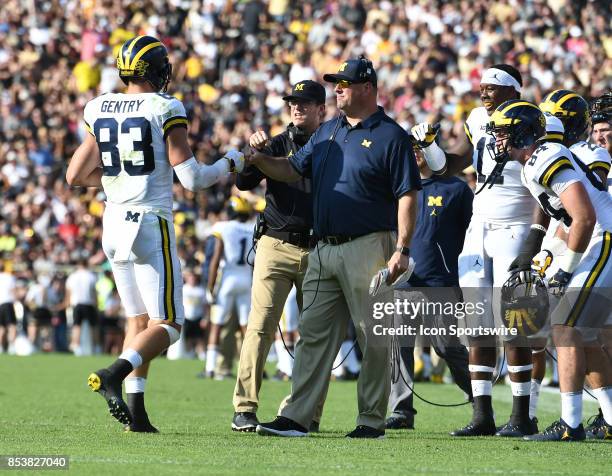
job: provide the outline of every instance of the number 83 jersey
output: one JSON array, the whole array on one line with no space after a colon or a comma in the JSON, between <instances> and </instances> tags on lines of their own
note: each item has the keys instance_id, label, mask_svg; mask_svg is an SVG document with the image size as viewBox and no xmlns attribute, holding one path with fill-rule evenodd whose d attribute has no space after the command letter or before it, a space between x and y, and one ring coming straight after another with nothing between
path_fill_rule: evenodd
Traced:
<instances>
[{"instance_id":1,"label":"number 83 jersey","mask_svg":"<svg viewBox=\"0 0 612 476\"><path fill-rule=\"evenodd\" d=\"M552 218L560 221L568 229L571 224L571 218L562 205L559 195L572 183L579 181L583 184L588 194L597 217L597 224L592 236L594 236L602 231L612 231L612 197L592 171L576 156L568 148L558 143L548 142L539 146L525 164L522 173L522 181L539 203L543 210Z\"/></svg>"},{"instance_id":2,"label":"number 83 jersey","mask_svg":"<svg viewBox=\"0 0 612 476\"><path fill-rule=\"evenodd\" d=\"M103 170L102 185L107 196L107 200L112 203L145 207L171 217L173 171L167 158L165 142L168 133L175 127L187 127L187 120L185 110L181 102L172 96L158 93L125 94L115 93L98 96L87 103L84 110L84 119L88 132L95 136L99 148Z\"/></svg>"}]
</instances>

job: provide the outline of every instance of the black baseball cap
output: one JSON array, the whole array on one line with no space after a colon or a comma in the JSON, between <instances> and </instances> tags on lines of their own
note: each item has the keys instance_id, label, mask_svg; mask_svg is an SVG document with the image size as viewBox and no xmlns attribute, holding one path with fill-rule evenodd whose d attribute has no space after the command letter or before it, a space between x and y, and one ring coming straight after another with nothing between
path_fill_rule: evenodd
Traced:
<instances>
[{"instance_id":1,"label":"black baseball cap","mask_svg":"<svg viewBox=\"0 0 612 476\"><path fill-rule=\"evenodd\" d=\"M326 100L326 95L325 88L317 82L310 80L305 80L295 84L290 95L285 96L281 99L285 101L298 100L311 101L317 104L325 104Z\"/></svg>"},{"instance_id":2,"label":"black baseball cap","mask_svg":"<svg viewBox=\"0 0 612 476\"><path fill-rule=\"evenodd\" d=\"M363 83L370 82L375 85L377 84L377 76L371 61L364 57L360 57L355 59L350 59L340 65L336 74L325 74L323 77L324 81L334 83L344 80L353 83Z\"/></svg>"}]
</instances>

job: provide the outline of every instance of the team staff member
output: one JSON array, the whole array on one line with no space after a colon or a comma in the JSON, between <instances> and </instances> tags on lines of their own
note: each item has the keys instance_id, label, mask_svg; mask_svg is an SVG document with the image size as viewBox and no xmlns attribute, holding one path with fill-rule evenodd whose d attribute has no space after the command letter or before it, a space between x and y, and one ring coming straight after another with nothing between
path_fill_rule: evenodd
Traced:
<instances>
[{"instance_id":1,"label":"team staff member","mask_svg":"<svg viewBox=\"0 0 612 476\"><path fill-rule=\"evenodd\" d=\"M278 180L293 181L305 176L312 178L314 231L319 240L311 254L303 286L305 308L299 322L300 339L297 344L291 396L277 418L272 422L258 425L256 431L262 435L305 436L319 402L325 392L334 359L344 338L348 320L352 317L363 354L362 367L358 382L358 416L356 429L346 436L353 438L381 438L385 431L385 417L390 387L388 346L373 347L365 330L372 315L369 311L368 292L371 277L386 264L392 281L408 268L410 242L416 217L416 193L421 185L409 135L377 105L377 78L371 62L362 57L342 62L337 74L326 74L324 80L335 83L337 106L344 114L321 125L302 149L288 158L254 154L251 160L261 171Z\"/></svg>"},{"instance_id":2,"label":"team staff member","mask_svg":"<svg viewBox=\"0 0 612 476\"><path fill-rule=\"evenodd\" d=\"M298 308L302 306L302 284L307 267L308 251L311 239L312 217L312 205L310 179L302 177L295 182L287 183L271 179L254 166L248 166L241 174L237 175L236 186L242 190L254 189L265 177L267 186L266 193L266 207L263 213L264 226L263 235L258 242L254 267L251 306L246 333L242 347L233 402L235 411L231 428L236 431L255 431L257 423L258 396L262 381L265 362L289 293L295 283ZM264 131L258 131L250 137L250 146L272 156L294 155L307 141L320 124L325 114L325 88L317 82L307 80L295 84L290 95L283 97L290 109L291 122L285 131L270 140Z\"/></svg>"},{"instance_id":3,"label":"team staff member","mask_svg":"<svg viewBox=\"0 0 612 476\"><path fill-rule=\"evenodd\" d=\"M421 176L423 189L418 193L418 217L411 248L413 255L418 257L415 268L406 285L405 289L430 287L435 288L458 288L458 257L462 249L464 239L472 214L473 193L465 182L456 177L443 178L438 175L433 175L425 160L418 153L417 160ZM416 411L413 407L413 393L407 383L414 380L414 338L400 338L400 369L407 382L400 378L392 383L389 407L391 414L386 423L386 429L413 428ZM446 360L456 383L471 398L471 382L468 367L468 351L456 338L438 339L432 341L434 349L439 356ZM430 296L438 299L447 293L441 290ZM429 326L427 319L435 316L428 316L423 319L423 324Z\"/></svg>"}]
</instances>

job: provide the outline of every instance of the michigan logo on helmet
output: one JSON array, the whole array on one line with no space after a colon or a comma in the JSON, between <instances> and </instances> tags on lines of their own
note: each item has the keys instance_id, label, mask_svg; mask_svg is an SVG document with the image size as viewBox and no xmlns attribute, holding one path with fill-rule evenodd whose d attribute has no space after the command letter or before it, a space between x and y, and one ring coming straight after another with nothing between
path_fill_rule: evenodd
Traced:
<instances>
[{"instance_id":1,"label":"michigan logo on helmet","mask_svg":"<svg viewBox=\"0 0 612 476\"><path fill-rule=\"evenodd\" d=\"M500 150L495 143L487 144L493 148L494 158L498 163L505 163L509 158L509 147L522 149L532 145L546 136L546 121L543 114L536 105L527 101L514 99L505 102L498 106L491 116L490 121L486 127L486 131L490 134L497 136L502 134L507 140L503 149Z\"/></svg>"},{"instance_id":2,"label":"michigan logo on helmet","mask_svg":"<svg viewBox=\"0 0 612 476\"><path fill-rule=\"evenodd\" d=\"M543 328L547 321L549 309L549 296L543 279L536 272L530 272L527 279L524 279L524 273L514 272L504 284L501 291L501 313L504 326L510 330L515 328L519 336L530 336L535 334Z\"/></svg>"},{"instance_id":3,"label":"michigan logo on helmet","mask_svg":"<svg viewBox=\"0 0 612 476\"><path fill-rule=\"evenodd\" d=\"M142 35L128 40L124 43L118 52L116 62L120 78L127 85L130 80L144 80L150 83L156 91L160 91L165 92L171 77L172 71L172 66L169 61L167 51L164 45L156 38Z\"/></svg>"},{"instance_id":4,"label":"michigan logo on helmet","mask_svg":"<svg viewBox=\"0 0 612 476\"><path fill-rule=\"evenodd\" d=\"M241 197L237 196L231 196L228 201L228 216L231 218L244 217L248 218L252 212L252 207L250 203L245 199Z\"/></svg>"},{"instance_id":5,"label":"michigan logo on helmet","mask_svg":"<svg viewBox=\"0 0 612 476\"><path fill-rule=\"evenodd\" d=\"M547 112L559 118L563 123L565 131L564 136L566 143L570 145L575 143L585 138L588 132L590 125L589 106L585 99L573 91L560 89L553 91L547 95L539 106L543 112Z\"/></svg>"}]
</instances>

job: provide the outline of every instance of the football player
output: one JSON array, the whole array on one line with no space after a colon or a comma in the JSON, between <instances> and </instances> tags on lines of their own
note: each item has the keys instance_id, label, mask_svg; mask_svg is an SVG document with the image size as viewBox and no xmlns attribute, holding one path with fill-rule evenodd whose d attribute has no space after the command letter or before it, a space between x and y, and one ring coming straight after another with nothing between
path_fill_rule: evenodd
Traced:
<instances>
[{"instance_id":1,"label":"football player","mask_svg":"<svg viewBox=\"0 0 612 476\"><path fill-rule=\"evenodd\" d=\"M564 125L564 133L563 144L597 175L602 184L606 184L611 165L610 155L606 148L587 142L591 123L588 103L578 94L569 90L555 90L548 94L539 106L541 110L559 118Z\"/></svg>"},{"instance_id":2,"label":"football player","mask_svg":"<svg viewBox=\"0 0 612 476\"><path fill-rule=\"evenodd\" d=\"M247 262L247 256L251 247L253 231L253 223L248 222L251 216L252 208L248 201L238 196L233 196L229 198L228 215L229 221L219 221L213 226L212 233L215 239L215 247L210 265L208 279L208 301L211 305L210 316L210 330L206 356L206 364L205 371L207 377L213 378L217 359L219 352L219 339L222 326L229 322L233 309L237 311L239 322L243 336L246 329L251 302L252 269ZM224 262L223 272L219 284L217 284L219 264L222 258Z\"/></svg>"},{"instance_id":3,"label":"football player","mask_svg":"<svg viewBox=\"0 0 612 476\"><path fill-rule=\"evenodd\" d=\"M89 101L85 106L84 119L88 134L73 156L65 176L70 185L94 187L102 186L107 198L103 221L103 248L111 264L121 300L129 318L123 352L110 367L96 371L89 376L88 385L105 398L111 414L131 431L150 432L158 431L150 424L144 405L144 391L149 362L178 339L184 317L182 294L182 276L176 248L172 212L172 185L174 172L185 188L194 191L207 188L229 173L242 171L244 159L241 153L232 150L210 167L197 162L188 144L186 112L180 101L165 93L173 71L165 47L158 39L148 36L138 36L125 42L119 50L116 62L120 77L127 87L125 93L104 94ZM126 379L127 405L122 396L122 382Z\"/></svg>"},{"instance_id":4,"label":"football player","mask_svg":"<svg viewBox=\"0 0 612 476\"><path fill-rule=\"evenodd\" d=\"M502 286L510 276L509 269L516 266L515 261L525 237L535 232L530 229L536 204L521 182L519 163L510 163L500 175L491 147L494 139L484 131L494 109L506 100L519 98L522 85L521 74L511 65L497 64L484 71L480 83L481 107L473 108L464 125L465 134L454 147L445 152L435 142L435 127L425 123L414 126L411 131L430 168L435 173L455 174L472 164L477 173L477 186L479 190L473 201L473 214L465 239L464 247L459 257L459 280L466 301L492 303L494 292L498 294ZM493 374L496 361L495 343L488 339L476 337L470 340L469 366L474 400L472 421L465 427L452 432L451 436L478 436L483 435L516 436L538 432L535 417L529 415L530 399L536 400L540 386L531 380L533 366L531 348L506 345L513 400L513 408L509 422L498 430L495 424L491 399ZM491 306L485 316L478 316L478 321L466 323L468 327L494 327L494 313L499 314L499 309ZM537 373L543 374L545 367L544 353L534 354L533 362L538 364Z\"/></svg>"},{"instance_id":5,"label":"football player","mask_svg":"<svg viewBox=\"0 0 612 476\"><path fill-rule=\"evenodd\" d=\"M582 390L586 373L601 407L604 421L601 430L603 438L612 438L612 369L609 359L596 339L603 337L601 327L612 325L610 317L610 304L602 290L612 285L612 203L612 199L592 170L564 145L546 140L545 117L537 106L526 101L513 100L500 105L492 115L489 130L495 136L495 160L502 164L509 160L522 165L522 181L547 214L562 223L566 250L553 254L546 250L547 256L534 258L534 267L542 276L554 260L560 268L549 281L549 292L562 298L552 314L553 340L557 348L562 408L560 419L551 425L541 434L524 436L525 441L578 441L586 438L582 421Z\"/></svg>"},{"instance_id":6,"label":"football player","mask_svg":"<svg viewBox=\"0 0 612 476\"><path fill-rule=\"evenodd\" d=\"M593 103L591 109L591 121L593 125L592 138L594 143L605 149L612 155L612 90L596 99Z\"/></svg>"}]
</instances>

